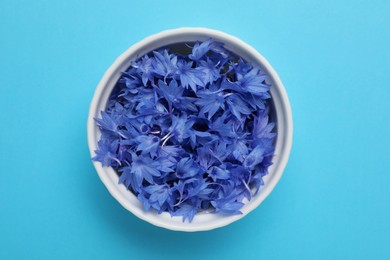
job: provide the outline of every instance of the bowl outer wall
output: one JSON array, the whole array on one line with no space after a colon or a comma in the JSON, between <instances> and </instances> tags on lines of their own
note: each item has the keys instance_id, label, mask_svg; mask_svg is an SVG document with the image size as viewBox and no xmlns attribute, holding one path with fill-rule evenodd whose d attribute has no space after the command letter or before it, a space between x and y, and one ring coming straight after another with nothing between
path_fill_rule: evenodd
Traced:
<instances>
[{"instance_id":1,"label":"bowl outer wall","mask_svg":"<svg viewBox=\"0 0 390 260\"><path fill-rule=\"evenodd\" d=\"M274 163L269 169L269 174L264 177L265 184L251 200L246 202L241 210L243 214L239 215L228 216L217 214L197 213L191 223L181 221L181 217L172 217L166 212L159 215L154 211L144 211L142 204L135 195L127 190L124 185L118 185L119 177L111 167L102 167L100 163L92 161L101 180L115 199L125 208L141 219L157 226L178 231L203 231L225 226L243 217L260 205L273 189L281 177L288 161L292 143L293 128L291 107L284 87L279 77L267 60L252 47L241 40L235 37L219 31L205 28L178 28L180 29L167 30L150 36L135 44L118 57L102 77L95 91L90 107L87 125L88 141L91 157L95 155L100 134L99 130L93 118L100 116L100 111L104 110L110 94L120 76L120 72L127 69L131 60L135 60L151 51L170 44L181 42L203 41L209 38L222 42L226 48L246 60L260 66L270 77L272 85L271 92L276 114L278 133L275 149Z\"/></svg>"}]
</instances>

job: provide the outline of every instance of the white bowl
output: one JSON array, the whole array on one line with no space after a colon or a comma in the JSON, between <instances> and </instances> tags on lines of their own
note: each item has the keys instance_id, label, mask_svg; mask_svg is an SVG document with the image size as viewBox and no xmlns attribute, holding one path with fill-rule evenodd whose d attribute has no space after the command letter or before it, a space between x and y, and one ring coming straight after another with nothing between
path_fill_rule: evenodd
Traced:
<instances>
[{"instance_id":1,"label":"white bowl","mask_svg":"<svg viewBox=\"0 0 390 260\"><path fill-rule=\"evenodd\" d=\"M243 217L256 208L271 192L281 177L288 160L292 144L293 123L290 104L284 87L278 76L267 60L252 47L235 37L219 31L203 28L180 28L178 29L164 31L148 37L132 46L117 58L101 79L94 94L90 107L88 119L88 142L91 156L95 155L100 134L99 130L93 118L100 116L100 111L104 110L110 94L120 76L120 72L125 71L129 66L130 61L138 58L151 51L170 44L184 42L203 41L210 38L223 43L226 48L244 59L262 67L269 74L272 84L271 91L277 123L277 137L275 150L274 163L269 169L269 174L264 177L265 184L253 198L243 206L241 215L229 216L199 212L190 224L187 220L184 224L181 217L172 217L166 212L159 215L154 211L144 211L141 203L134 194L118 183L119 177L111 167L102 167L100 162L93 162L99 176L113 197L124 207L138 217L156 226L179 231L203 231L225 226Z\"/></svg>"}]
</instances>

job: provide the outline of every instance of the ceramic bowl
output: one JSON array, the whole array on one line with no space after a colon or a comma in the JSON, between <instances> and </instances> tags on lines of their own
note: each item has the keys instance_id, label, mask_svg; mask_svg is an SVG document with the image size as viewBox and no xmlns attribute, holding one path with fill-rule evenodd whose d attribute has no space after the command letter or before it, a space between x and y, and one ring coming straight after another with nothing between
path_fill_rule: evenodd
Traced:
<instances>
[{"instance_id":1,"label":"ceramic bowl","mask_svg":"<svg viewBox=\"0 0 390 260\"><path fill-rule=\"evenodd\" d=\"M275 150L274 163L269 169L269 174L264 177L265 184L251 200L246 202L241 210L243 214L230 216L201 212L197 213L190 224L187 220L183 223L181 217L172 217L167 213L158 214L154 211L144 211L141 203L134 194L118 183L119 177L111 167L102 167L100 162L93 162L99 177L113 197L125 208L141 219L160 227L180 231L203 231L225 226L242 218L261 204L264 199L269 195L281 177L288 160L292 144L293 123L290 105L287 94L283 85L277 74L267 60L252 47L235 37L219 31L203 28L181 28L164 31L148 37L135 44L118 57L104 75L97 86L90 107L88 119L88 141L91 157L95 155L100 134L99 130L93 118L100 116L100 111L105 109L110 94L119 78L121 72L127 69L131 60L135 60L143 55L161 47L173 44L198 41L203 41L209 38L224 43L225 48L253 64L259 65L271 77L272 115L277 125L277 136Z\"/></svg>"}]
</instances>

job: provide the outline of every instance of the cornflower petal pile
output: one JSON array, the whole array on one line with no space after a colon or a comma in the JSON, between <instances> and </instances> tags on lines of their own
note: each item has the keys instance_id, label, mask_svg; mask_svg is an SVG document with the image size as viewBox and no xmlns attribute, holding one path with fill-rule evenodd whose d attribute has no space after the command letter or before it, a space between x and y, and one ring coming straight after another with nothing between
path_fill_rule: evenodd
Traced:
<instances>
[{"instance_id":1,"label":"cornflower petal pile","mask_svg":"<svg viewBox=\"0 0 390 260\"><path fill-rule=\"evenodd\" d=\"M95 118L101 132L101 136L94 160L99 161L104 166L113 167L120 176L119 183L125 185L143 204L145 210L154 209L159 213L168 212L173 216L182 216L183 222L187 219L191 222L196 214L201 211L225 214L239 214L245 198L250 200L264 183L262 178L267 174L267 169L272 163L276 135L275 124L269 117L270 105L270 85L267 80L268 76L260 67L252 65L226 50L221 43L210 40L187 45L188 54L171 53L168 48L155 51L131 63L129 69L121 75L100 118Z\"/></svg>"}]
</instances>

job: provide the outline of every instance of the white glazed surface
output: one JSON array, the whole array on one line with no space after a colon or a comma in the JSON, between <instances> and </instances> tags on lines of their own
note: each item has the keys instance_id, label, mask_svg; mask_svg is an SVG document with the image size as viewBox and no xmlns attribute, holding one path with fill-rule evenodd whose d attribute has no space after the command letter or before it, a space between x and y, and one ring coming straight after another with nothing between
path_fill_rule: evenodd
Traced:
<instances>
[{"instance_id":1,"label":"white glazed surface","mask_svg":"<svg viewBox=\"0 0 390 260\"><path fill-rule=\"evenodd\" d=\"M202 41L211 38L217 41L223 42L226 48L246 60L258 65L269 74L272 84L271 93L275 108L277 121L278 133L275 150L274 163L269 169L269 174L264 177L265 184L251 201L245 203L241 210L243 214L230 216L200 212L196 215L191 223L187 221L183 223L181 217L172 217L166 212L159 215L154 211L144 211L142 205L133 193L126 189L124 185L118 185L119 177L111 167L102 167L100 162L93 162L100 178L111 194L121 205L138 217L156 226L179 231L203 231L225 226L243 217L256 208L271 192L281 177L288 160L292 144L293 127L291 109L287 94L281 81L276 73L267 60L252 47L235 37L219 31L203 28L180 28L164 31L148 37L132 46L120 56L114 62L101 79L94 94L90 107L87 126L88 136L88 143L91 155L94 156L100 136L100 132L93 118L100 117L100 111L104 110L110 94L120 76L120 72L127 69L130 61L138 58L151 51L170 44L184 42Z\"/></svg>"}]
</instances>

